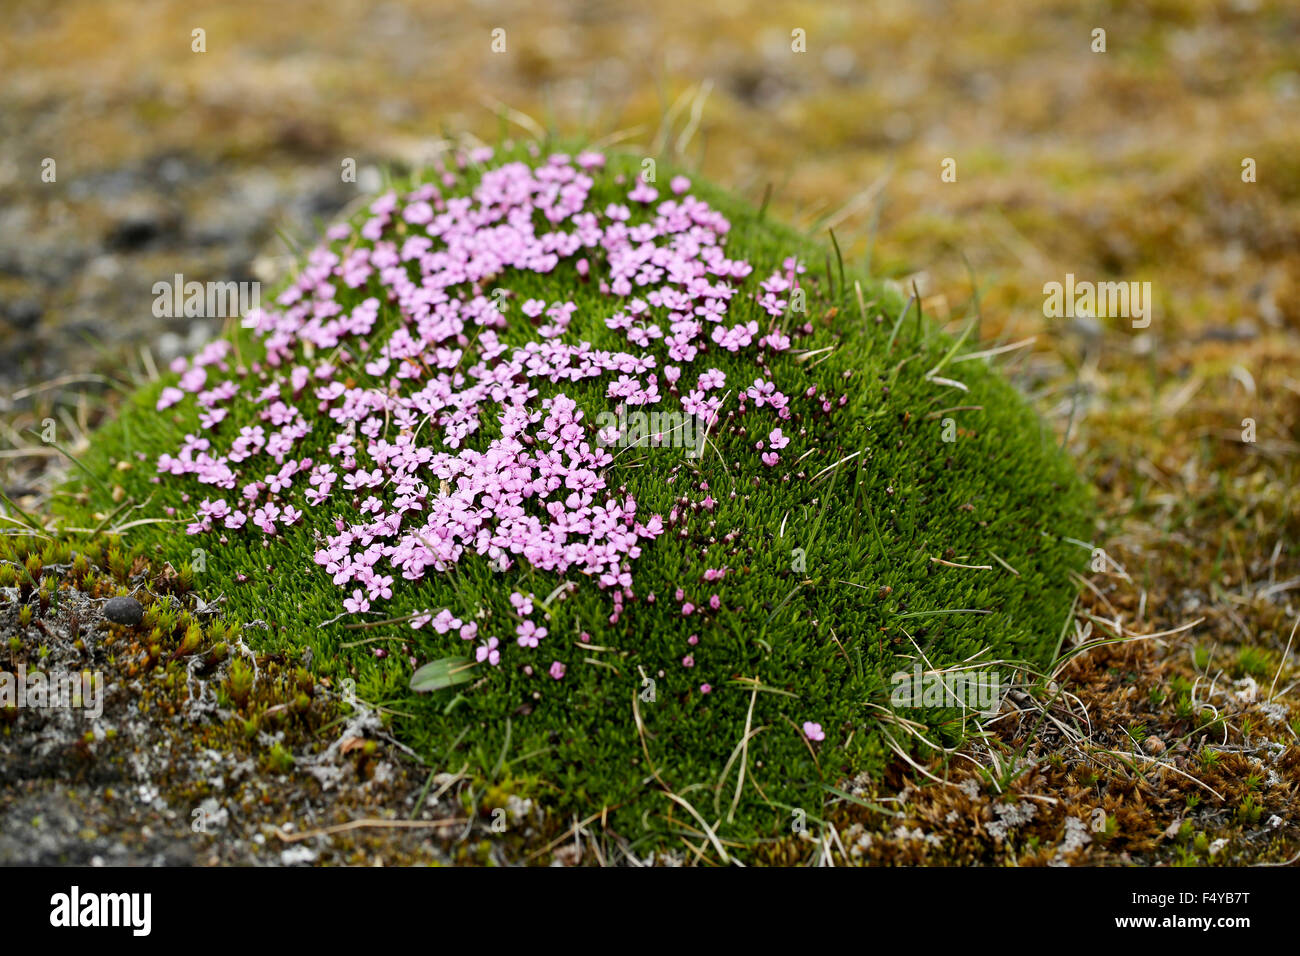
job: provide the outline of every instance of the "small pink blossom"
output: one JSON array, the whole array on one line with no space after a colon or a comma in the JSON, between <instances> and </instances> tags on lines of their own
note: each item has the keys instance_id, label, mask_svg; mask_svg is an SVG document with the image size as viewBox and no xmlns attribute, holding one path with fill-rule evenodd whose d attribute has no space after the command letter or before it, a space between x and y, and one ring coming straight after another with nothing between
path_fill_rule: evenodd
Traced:
<instances>
[{"instance_id":1,"label":"small pink blossom","mask_svg":"<svg viewBox=\"0 0 1300 956\"><path fill-rule=\"evenodd\" d=\"M476 649L476 661L479 663L486 661L492 666L497 666L500 661L500 653L498 649L499 642L497 638L493 637L488 639L486 643L478 646Z\"/></svg>"}]
</instances>

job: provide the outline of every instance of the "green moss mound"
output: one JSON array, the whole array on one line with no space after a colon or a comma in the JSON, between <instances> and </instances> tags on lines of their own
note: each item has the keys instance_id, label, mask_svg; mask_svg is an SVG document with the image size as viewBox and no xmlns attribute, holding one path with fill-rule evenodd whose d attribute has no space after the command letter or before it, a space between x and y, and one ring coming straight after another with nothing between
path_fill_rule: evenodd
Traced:
<instances>
[{"instance_id":1,"label":"green moss mound","mask_svg":"<svg viewBox=\"0 0 1300 956\"><path fill-rule=\"evenodd\" d=\"M767 220L746 203L697 181L690 190L731 220L726 252L754 264L752 284L794 256L806 264L807 313L784 326L812 324L791 352L766 359L773 378L792 397L813 386L835 406L827 415L812 401L795 402L788 423L749 413L712 429L704 456L693 460L680 448L626 448L607 471L608 486L636 499L639 515L664 515L668 530L631 563L635 593L612 624L610 594L582 575L541 573L522 561L504 573L476 556L415 583L396 577L393 598L372 618L342 614L343 591L310 558L347 503L331 499L269 543L256 531L188 537L183 525L207 490L189 478L152 482L155 461L199 428L193 401L158 413L158 395L175 377L144 388L96 439L84 465L101 482L69 490L63 506L70 525L127 525L126 541L183 570L205 549L196 585L209 601L221 594L254 643L296 654L310 646L315 668L335 683L353 678L359 698L389 714L399 737L435 769L475 773L497 793L518 792L566 819L604 813L606 824L642 850L685 835L702 846L702 821L734 852L788 832L796 809L815 821L846 778L882 768L892 745L925 749L890 720L892 673L981 662L1011 674L1010 661L1040 669L1057 649L1074 591L1068 575L1088 554L1068 538L1087 538L1086 493L1044 424L982 357L964 362L957 346L884 287L844 275L832 249ZM468 681L432 693L411 692L412 664L466 656L465 641L380 620L446 607L465 620L510 620L510 592L532 593L544 607L549 635L527 670L520 654L496 668L470 668ZM502 273L488 285L509 288L513 302L571 300L578 305L567 339L615 350L628 344L602 320L618 307L565 261L550 275ZM974 715L952 707L898 710L937 744L950 745L968 731ZM641 159L611 156L587 208L624 201ZM714 349L696 366L721 368L733 390L765 374L752 352ZM590 419L612 407L602 379L563 387ZM776 423L797 440L768 468L755 444ZM302 448L322 462L335 427L322 417ZM512 308L503 341L526 342L536 331ZM677 589L700 608L717 593L722 609L683 616ZM254 422L253 405L240 398L223 428ZM233 332L244 363L261 355L259 340ZM363 287L339 296L349 309L372 293ZM472 169L451 193L469 191L480 172ZM704 581L705 568L729 568L723 581ZM804 722L820 724L824 740L807 739ZM563 680L547 675L553 659L565 665ZM385 304L380 324L401 321ZM749 305L766 331L769 318Z\"/></svg>"}]
</instances>

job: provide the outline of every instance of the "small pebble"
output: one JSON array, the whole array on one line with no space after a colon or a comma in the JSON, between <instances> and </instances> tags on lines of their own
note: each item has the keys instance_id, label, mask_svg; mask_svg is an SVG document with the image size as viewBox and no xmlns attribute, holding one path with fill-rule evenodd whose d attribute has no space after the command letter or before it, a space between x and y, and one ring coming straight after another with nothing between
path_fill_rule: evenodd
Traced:
<instances>
[{"instance_id":1,"label":"small pebble","mask_svg":"<svg viewBox=\"0 0 1300 956\"><path fill-rule=\"evenodd\" d=\"M116 597L107 601L103 607L103 613L106 619L114 623L132 627L139 624L143 616L143 607L138 601L130 597Z\"/></svg>"}]
</instances>

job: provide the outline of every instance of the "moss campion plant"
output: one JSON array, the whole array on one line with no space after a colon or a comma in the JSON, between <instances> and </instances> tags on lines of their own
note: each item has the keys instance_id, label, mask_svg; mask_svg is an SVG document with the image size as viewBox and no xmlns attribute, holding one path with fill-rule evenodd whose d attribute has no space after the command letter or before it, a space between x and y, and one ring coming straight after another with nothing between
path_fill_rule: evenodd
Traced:
<instances>
[{"instance_id":1,"label":"moss campion plant","mask_svg":"<svg viewBox=\"0 0 1300 956\"><path fill-rule=\"evenodd\" d=\"M566 817L601 812L638 846L705 825L734 848L786 832L798 810L815 820L847 778L878 770L891 750L958 741L971 716L955 709L890 709L890 674L975 662L1033 673L1058 647L1072 592L1067 573L1086 559L1083 490L1047 431L1008 385L881 287L854 284L820 247L715 190L675 174L647 183L635 158L524 148L497 156L485 148L380 196L353 222L333 226L274 303L143 391L99 438L86 465L120 483L133 504L131 538L193 575L208 600L219 594L265 648L314 652L315 667L389 715L402 738L434 767L471 770ZM91 489L70 510L110 514L118 505Z\"/></svg>"}]
</instances>

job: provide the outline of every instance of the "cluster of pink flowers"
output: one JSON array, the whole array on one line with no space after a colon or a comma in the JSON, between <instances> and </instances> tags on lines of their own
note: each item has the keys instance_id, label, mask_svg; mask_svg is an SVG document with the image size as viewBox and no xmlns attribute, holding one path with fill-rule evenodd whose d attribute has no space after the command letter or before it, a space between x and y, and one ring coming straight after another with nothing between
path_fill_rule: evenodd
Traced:
<instances>
[{"instance_id":1,"label":"cluster of pink flowers","mask_svg":"<svg viewBox=\"0 0 1300 956\"><path fill-rule=\"evenodd\" d=\"M333 227L273 309L251 311L243 322L265 342L266 360L243 365L224 340L173 366L181 381L161 393L159 411L194 395L201 428L156 462L160 475L187 476L210 489L186 529L191 534L259 531L273 537L304 518L289 496L312 508L334 508L334 532L322 539L313 559L342 591L344 609L357 614L392 596L396 577L414 582L477 554L503 572L519 561L556 574L575 569L615 593L614 621L632 585L631 564L666 529L662 517L639 514L637 501L610 491L600 473L613 460L562 386L589 379L608 379L607 396L627 406L656 405L676 393L684 411L714 425L729 394L724 372L705 363L687 372L708 349L785 351L791 341L777 326L803 267L789 259L755 291L744 288L753 266L725 253L729 222L675 177L669 199L638 178L622 203L588 209L594 177L604 175L604 157L552 155L537 166L515 161L486 170L467 195L455 195L458 169L442 169L438 183L376 199L358 233L346 225ZM570 338L576 303L529 298L517 304L537 335L521 346L504 343L511 273L550 274L565 260L612 301L609 314L597 318L627 338L627 351L607 351ZM445 609L412 622L474 642L477 660L496 666L510 637L482 635ZM733 398L790 419L789 398L760 377ZM531 619L532 599L515 594L517 646L536 650L548 633ZM294 451L322 420L330 422L327 462ZM232 433L223 423L236 397L255 403L257 421ZM770 327L728 318L737 299L747 299L774 318ZM762 461L774 467L789 440L777 426L769 433ZM470 446L488 414L499 424L499 437ZM342 302L347 289L371 292L350 310ZM560 388L551 398L538 399L541 382ZM477 151L469 160L486 163L491 151ZM549 672L558 681L565 668L557 661Z\"/></svg>"}]
</instances>

